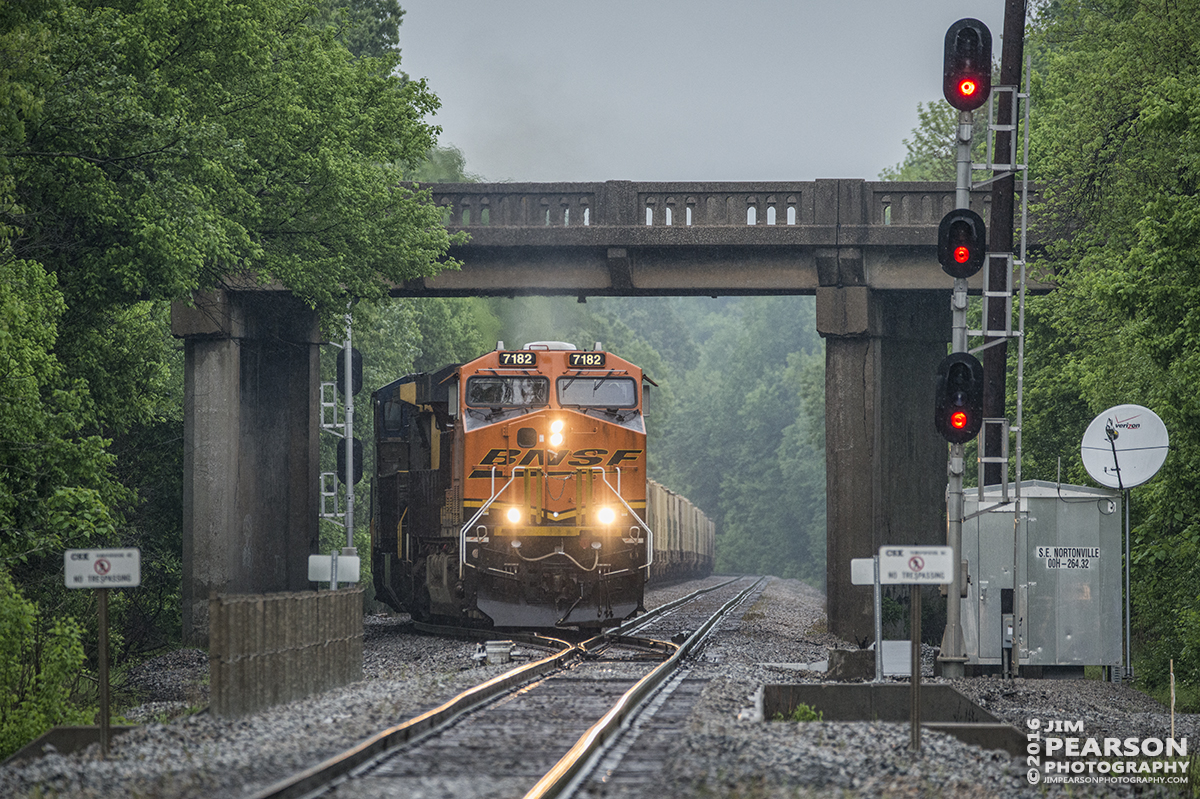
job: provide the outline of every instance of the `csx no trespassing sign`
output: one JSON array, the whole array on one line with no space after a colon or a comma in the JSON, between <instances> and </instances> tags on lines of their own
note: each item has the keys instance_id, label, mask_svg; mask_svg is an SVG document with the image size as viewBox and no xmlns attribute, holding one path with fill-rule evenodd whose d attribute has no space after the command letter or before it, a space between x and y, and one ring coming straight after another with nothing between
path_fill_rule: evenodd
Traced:
<instances>
[{"instance_id":1,"label":"csx no trespassing sign","mask_svg":"<svg viewBox=\"0 0 1200 799\"><path fill-rule=\"evenodd\" d=\"M140 550L136 548L114 549L67 550L64 554L64 579L67 588L82 589L134 587L140 585Z\"/></svg>"},{"instance_id":2,"label":"csx no trespassing sign","mask_svg":"<svg viewBox=\"0 0 1200 799\"><path fill-rule=\"evenodd\" d=\"M880 584L949 584L954 581L953 556L951 547L909 547L885 546L880 548Z\"/></svg>"}]
</instances>

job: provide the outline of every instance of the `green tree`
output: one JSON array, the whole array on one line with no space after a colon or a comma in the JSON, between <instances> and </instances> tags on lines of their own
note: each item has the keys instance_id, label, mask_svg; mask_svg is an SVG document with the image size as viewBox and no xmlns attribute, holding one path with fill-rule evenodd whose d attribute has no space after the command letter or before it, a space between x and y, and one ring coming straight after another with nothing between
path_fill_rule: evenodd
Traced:
<instances>
[{"instance_id":1,"label":"green tree","mask_svg":"<svg viewBox=\"0 0 1200 799\"><path fill-rule=\"evenodd\" d=\"M928 103L917 103L918 125L912 132L912 138L903 140L907 153L905 159L894 167L883 168L878 179L885 181L955 181L957 177L957 132L960 112L941 99ZM987 105L972 113L973 124L972 157L975 163L985 162L987 152Z\"/></svg>"},{"instance_id":2,"label":"green tree","mask_svg":"<svg viewBox=\"0 0 1200 799\"><path fill-rule=\"evenodd\" d=\"M676 401L663 439L665 482L694 501L718 522L717 568L799 578L821 585L824 576L825 519L823 351L815 330L814 307L810 299L761 297L690 303L687 317L697 332L698 365L688 371L674 392Z\"/></svg>"},{"instance_id":3,"label":"green tree","mask_svg":"<svg viewBox=\"0 0 1200 799\"><path fill-rule=\"evenodd\" d=\"M57 724L90 724L93 710L76 708L70 701L72 687L78 682L84 659L80 628L70 619L57 618L50 626L35 604L25 599L4 568L0 566L0 640L5 643L0 648L0 758L6 758L26 743Z\"/></svg>"},{"instance_id":4,"label":"green tree","mask_svg":"<svg viewBox=\"0 0 1200 799\"><path fill-rule=\"evenodd\" d=\"M1038 303L1037 313L1049 338L1045 351L1057 360L1035 363L1033 391L1057 392L1069 400L1071 425L1084 425L1091 414L1125 401L1146 405L1161 415L1171 434L1171 453L1157 479L1134 491L1134 619L1141 672L1150 685L1164 680L1167 658L1176 658L1176 671L1193 684L1200 684L1200 630L1194 623L1200 604L1200 503L1193 490L1200 473L1200 413L1194 388L1200 377L1200 107L1200 25L1193 4L1166 5L1139 0L1061 1L1048 6L1038 36L1046 51L1045 70L1035 84L1032 163L1044 187L1037 234L1046 247L1039 263L1053 272L1058 288L1053 296Z\"/></svg>"},{"instance_id":5,"label":"green tree","mask_svg":"<svg viewBox=\"0 0 1200 799\"><path fill-rule=\"evenodd\" d=\"M396 0L323 0L316 3L310 21L317 27L332 27L336 32L338 38L355 57L372 57L381 60L399 50L399 30L405 13Z\"/></svg>"},{"instance_id":6,"label":"green tree","mask_svg":"<svg viewBox=\"0 0 1200 799\"><path fill-rule=\"evenodd\" d=\"M445 269L449 238L427 196L402 182L433 147L436 128L425 120L438 104L423 82L397 74L396 30L402 13L394 2L352 2L344 10L298 0L198 3L30 0L0 5L0 302L5 320L0 338L0 376L5 398L0 417L0 555L24 590L49 613L72 613L83 600L55 585L63 547L120 543L144 548L144 589L113 603L114 622L124 624L128 647L156 646L177 620L182 449L181 353L167 333L168 305L198 289L250 280L288 287L320 312L327 331L337 333L348 298L380 298L390 284Z\"/></svg>"},{"instance_id":7,"label":"green tree","mask_svg":"<svg viewBox=\"0 0 1200 799\"><path fill-rule=\"evenodd\" d=\"M436 129L423 120L438 104L423 84L390 74L399 57L391 50L379 58L353 58L333 34L304 24L312 8L295 0L209 3L185 9L166 2L105 6L47 0L11 13L3 47L30 66L11 77L23 93L21 107L6 109L20 119L4 152L4 172L12 177L18 208L9 208L0 221L20 230L11 243L16 257L35 257L58 276L77 343L88 344L82 330L99 329L111 307L147 299L174 300L236 276L282 284L325 313L335 327L347 297L380 297L389 283L439 272L449 238L427 196L400 185L403 169L415 167L433 146Z\"/></svg>"},{"instance_id":8,"label":"green tree","mask_svg":"<svg viewBox=\"0 0 1200 799\"><path fill-rule=\"evenodd\" d=\"M466 157L461 150L453 146L438 146L428 152L425 160L411 175L411 179L423 183L477 182L481 180L481 176L466 171Z\"/></svg>"},{"instance_id":9,"label":"green tree","mask_svg":"<svg viewBox=\"0 0 1200 799\"><path fill-rule=\"evenodd\" d=\"M39 559L59 557L64 548L106 544L111 540L116 523L110 509L129 497L112 476L113 456L105 449L108 442L98 436L82 434L91 421L91 403L83 381L69 379L54 353L58 324L64 305L53 278L35 262L0 258L0 432L0 566L24 570Z\"/></svg>"},{"instance_id":10,"label":"green tree","mask_svg":"<svg viewBox=\"0 0 1200 799\"><path fill-rule=\"evenodd\" d=\"M880 180L893 181L953 181L956 177L956 133L959 112L945 102L935 101L928 104L918 103L918 126L912 130L913 138L902 140L908 152L904 161L894 167L885 168L879 175Z\"/></svg>"}]
</instances>

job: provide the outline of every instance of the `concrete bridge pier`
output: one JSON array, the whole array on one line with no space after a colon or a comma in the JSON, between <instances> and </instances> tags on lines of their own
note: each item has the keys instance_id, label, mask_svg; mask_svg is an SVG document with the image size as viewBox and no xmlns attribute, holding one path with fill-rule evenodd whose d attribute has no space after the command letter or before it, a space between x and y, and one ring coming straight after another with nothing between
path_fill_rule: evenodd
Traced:
<instances>
[{"instance_id":1,"label":"concrete bridge pier","mask_svg":"<svg viewBox=\"0 0 1200 799\"><path fill-rule=\"evenodd\" d=\"M874 291L862 285L817 288L817 328L826 345L827 590L829 631L853 642L873 638L872 588L851 585L850 560L874 556L882 545L944 545L947 446L933 427L934 379L937 365L945 355L951 324L949 291Z\"/></svg>"},{"instance_id":2,"label":"concrete bridge pier","mask_svg":"<svg viewBox=\"0 0 1200 799\"><path fill-rule=\"evenodd\" d=\"M178 303L172 309L172 333L184 339L185 351L182 626L185 642L207 645L209 593L257 593L308 589L307 556L318 551L318 499L319 328L315 312L285 291L218 291L196 295L192 308Z\"/></svg>"}]
</instances>

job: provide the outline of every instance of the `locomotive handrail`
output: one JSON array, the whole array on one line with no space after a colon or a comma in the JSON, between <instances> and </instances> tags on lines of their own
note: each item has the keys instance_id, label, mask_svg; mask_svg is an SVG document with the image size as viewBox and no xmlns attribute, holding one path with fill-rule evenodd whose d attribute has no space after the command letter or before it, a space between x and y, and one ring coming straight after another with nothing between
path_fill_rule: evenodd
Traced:
<instances>
[{"instance_id":1,"label":"locomotive handrail","mask_svg":"<svg viewBox=\"0 0 1200 799\"><path fill-rule=\"evenodd\" d=\"M460 530L459 554L461 575L463 566L475 567L466 560L467 530L472 527L494 502L508 487L515 480L518 470L527 471L532 467L513 465L511 474L507 482L497 491L495 487L495 476L496 466L492 464L491 472L492 495L487 499L476 513ZM614 467L617 474L618 484L615 489L608 480L606 470L602 467L592 467L592 472L599 471L604 482L647 535L647 561L641 568L649 568L654 561L653 543L654 533L639 516L620 493L620 467Z\"/></svg>"},{"instance_id":2,"label":"locomotive handrail","mask_svg":"<svg viewBox=\"0 0 1200 799\"><path fill-rule=\"evenodd\" d=\"M636 513L620 493L620 467L616 465L615 469L617 474L618 486L614 489L607 479L606 472L603 467L592 467L592 471L599 471L604 482L614 494L647 535L646 547L647 551L647 562L641 568L649 569L654 560L653 543L654 533Z\"/></svg>"},{"instance_id":3,"label":"locomotive handrail","mask_svg":"<svg viewBox=\"0 0 1200 799\"><path fill-rule=\"evenodd\" d=\"M462 574L462 566L476 567L466 561L466 532L487 510L490 506L507 488L515 479L518 470L528 470L528 466L513 466L510 478L497 492L495 488L495 475L496 465L491 466L492 495L488 498L476 513L460 530L460 545L459 549L460 561L460 578Z\"/></svg>"}]
</instances>

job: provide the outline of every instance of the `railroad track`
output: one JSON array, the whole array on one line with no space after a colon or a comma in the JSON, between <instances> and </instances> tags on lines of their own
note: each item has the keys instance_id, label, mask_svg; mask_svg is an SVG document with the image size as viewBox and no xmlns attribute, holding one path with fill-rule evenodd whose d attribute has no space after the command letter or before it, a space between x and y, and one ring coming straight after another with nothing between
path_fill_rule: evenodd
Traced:
<instances>
[{"instance_id":1,"label":"railroad track","mask_svg":"<svg viewBox=\"0 0 1200 799\"><path fill-rule=\"evenodd\" d=\"M558 647L559 651L518 667L469 690L437 708L380 733L341 754L255 794L253 799L295 799L302 797L454 796L547 798L570 795L601 761L611 770L616 762L604 746L619 739L650 700L717 626L765 582L741 577L690 595L578 645L543 637L505 636L533 646Z\"/></svg>"}]
</instances>

